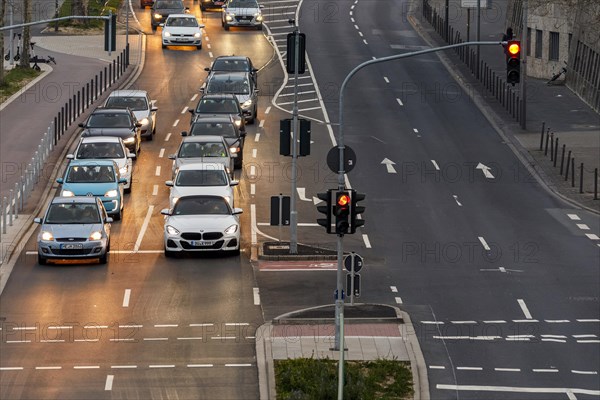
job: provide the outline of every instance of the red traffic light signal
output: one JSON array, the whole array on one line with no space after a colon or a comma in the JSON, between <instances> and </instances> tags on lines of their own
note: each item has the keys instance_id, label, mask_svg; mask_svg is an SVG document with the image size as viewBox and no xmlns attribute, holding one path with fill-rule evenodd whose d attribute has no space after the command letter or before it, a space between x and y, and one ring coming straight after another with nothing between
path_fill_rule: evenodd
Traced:
<instances>
[{"instance_id":1,"label":"red traffic light signal","mask_svg":"<svg viewBox=\"0 0 600 400\"><path fill-rule=\"evenodd\" d=\"M336 204L340 207L344 207L348 205L350 202L350 197L347 193L343 192L339 192L336 200Z\"/></svg>"},{"instance_id":2,"label":"red traffic light signal","mask_svg":"<svg viewBox=\"0 0 600 400\"><path fill-rule=\"evenodd\" d=\"M521 52L520 42L516 40L511 40L507 42L506 51L507 49L507 83L514 85L520 82L520 50Z\"/></svg>"},{"instance_id":3,"label":"red traffic light signal","mask_svg":"<svg viewBox=\"0 0 600 400\"><path fill-rule=\"evenodd\" d=\"M338 191L335 198L336 200L334 207L334 214L336 218L335 225L335 234L344 234L348 233L349 224L350 208L351 200L350 193L346 191Z\"/></svg>"},{"instance_id":4,"label":"red traffic light signal","mask_svg":"<svg viewBox=\"0 0 600 400\"><path fill-rule=\"evenodd\" d=\"M519 55L521 49L520 48L520 43L517 41L509 41L507 46L508 52L511 55Z\"/></svg>"}]
</instances>

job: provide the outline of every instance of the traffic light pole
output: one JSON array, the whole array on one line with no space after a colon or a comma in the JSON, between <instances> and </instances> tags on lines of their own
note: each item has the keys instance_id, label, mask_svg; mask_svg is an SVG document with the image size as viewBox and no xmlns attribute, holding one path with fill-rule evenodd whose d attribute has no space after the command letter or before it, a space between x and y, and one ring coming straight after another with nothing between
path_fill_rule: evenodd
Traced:
<instances>
[{"instance_id":1,"label":"traffic light pole","mask_svg":"<svg viewBox=\"0 0 600 400\"><path fill-rule=\"evenodd\" d=\"M526 120L527 116L526 107L526 91L527 87L526 83L527 77L527 50L528 46L527 41L528 40L527 35L528 29L527 25L528 15L528 0L523 0L522 9L522 16L523 20L522 23L521 38L522 48L525 49L521 64L522 64L521 72L520 87L521 96L522 104L520 119L521 119L521 128L525 130L526 128Z\"/></svg>"},{"instance_id":2,"label":"traffic light pole","mask_svg":"<svg viewBox=\"0 0 600 400\"><path fill-rule=\"evenodd\" d=\"M300 49L300 37L297 24L295 27L294 44L295 49L294 70L294 93L293 108L292 131L292 174L291 181L292 181L290 205L290 254L297 254L297 207L296 203L297 191L297 169L298 147L298 132L299 128L298 113L298 73L300 65L299 61L300 57L299 53Z\"/></svg>"}]
</instances>

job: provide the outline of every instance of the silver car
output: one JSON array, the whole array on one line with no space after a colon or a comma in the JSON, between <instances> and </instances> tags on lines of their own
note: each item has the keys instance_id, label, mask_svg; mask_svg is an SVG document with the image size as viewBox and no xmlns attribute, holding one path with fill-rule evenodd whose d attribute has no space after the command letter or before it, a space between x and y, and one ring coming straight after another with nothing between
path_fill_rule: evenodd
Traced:
<instances>
[{"instance_id":1,"label":"silver car","mask_svg":"<svg viewBox=\"0 0 600 400\"><path fill-rule=\"evenodd\" d=\"M149 97L147 91L143 90L116 90L111 92L106 101L103 107L110 108L130 108L133 112L137 120L142 124L141 129L141 136L151 141L156 133L156 115L158 108L153 105L153 101Z\"/></svg>"},{"instance_id":2,"label":"silver car","mask_svg":"<svg viewBox=\"0 0 600 400\"><path fill-rule=\"evenodd\" d=\"M174 179L181 165L192 163L218 163L223 164L227 172L233 177L234 165L233 160L238 154L231 154L229 147L224 138L220 136L207 135L205 136L190 136L184 137L178 149L177 153L169 155L169 159L173 160L172 171L172 177Z\"/></svg>"},{"instance_id":3,"label":"silver car","mask_svg":"<svg viewBox=\"0 0 600 400\"><path fill-rule=\"evenodd\" d=\"M219 72L215 71L210 74L200 91L206 94L223 93L229 93L235 95L244 113L245 119L252 124L257 117L257 106L259 89L256 87L253 79L248 72Z\"/></svg>"},{"instance_id":4,"label":"silver car","mask_svg":"<svg viewBox=\"0 0 600 400\"><path fill-rule=\"evenodd\" d=\"M229 30L230 26L243 27L251 27L262 31L263 23L263 17L262 12L263 4L259 5L256 0L229 0L223 5L222 14L222 25L225 30Z\"/></svg>"},{"instance_id":5,"label":"silver car","mask_svg":"<svg viewBox=\"0 0 600 400\"><path fill-rule=\"evenodd\" d=\"M34 222L42 225L38 237L38 264L45 265L49 260L68 259L98 259L100 264L105 264L110 250L110 231L112 219L107 214L100 198L89 196L76 196L74 197L57 197L52 200L43 218L35 218Z\"/></svg>"}]
</instances>

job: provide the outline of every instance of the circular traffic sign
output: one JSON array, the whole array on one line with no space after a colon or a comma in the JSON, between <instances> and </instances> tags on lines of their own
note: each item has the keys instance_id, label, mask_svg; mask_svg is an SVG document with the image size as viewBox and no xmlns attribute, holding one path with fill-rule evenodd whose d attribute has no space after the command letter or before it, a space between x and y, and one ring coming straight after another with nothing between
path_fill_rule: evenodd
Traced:
<instances>
[{"instance_id":1,"label":"circular traffic sign","mask_svg":"<svg viewBox=\"0 0 600 400\"><path fill-rule=\"evenodd\" d=\"M339 173L339 164L340 160L339 149L338 147L332 147L327 155L327 164L332 172ZM356 154L347 144L344 148L344 172L349 173L354 167L356 163Z\"/></svg>"},{"instance_id":2,"label":"circular traffic sign","mask_svg":"<svg viewBox=\"0 0 600 400\"><path fill-rule=\"evenodd\" d=\"M344 266L347 271L352 272L352 262L354 259L354 273L358 272L362 269L363 265L363 258L359 255L355 253L350 253L350 254L344 257Z\"/></svg>"}]
</instances>

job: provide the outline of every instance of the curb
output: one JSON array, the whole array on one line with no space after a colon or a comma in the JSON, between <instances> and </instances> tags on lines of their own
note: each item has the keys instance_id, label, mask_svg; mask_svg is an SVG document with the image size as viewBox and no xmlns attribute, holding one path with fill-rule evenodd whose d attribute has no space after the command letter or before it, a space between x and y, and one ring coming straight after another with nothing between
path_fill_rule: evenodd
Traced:
<instances>
[{"instance_id":1,"label":"curb","mask_svg":"<svg viewBox=\"0 0 600 400\"><path fill-rule=\"evenodd\" d=\"M259 395L260 400L268 400L276 398L276 391L274 367L274 361L272 358L271 336L272 326L271 322L267 322L259 327L255 336L262 339L255 341L259 385Z\"/></svg>"},{"instance_id":2,"label":"curb","mask_svg":"<svg viewBox=\"0 0 600 400\"><path fill-rule=\"evenodd\" d=\"M28 90L35 85L53 71L53 68L49 65L44 63L39 65L44 72L37 77L7 99L0 105L0 111L1 111Z\"/></svg>"},{"instance_id":3,"label":"curb","mask_svg":"<svg viewBox=\"0 0 600 400\"><path fill-rule=\"evenodd\" d=\"M406 348L409 355L413 379L414 400L429 400L430 398L428 375L426 364L414 327L410 318L409 314L396 307L394 307L399 315L399 318L403 318L406 329L403 336L407 344Z\"/></svg>"}]
</instances>

